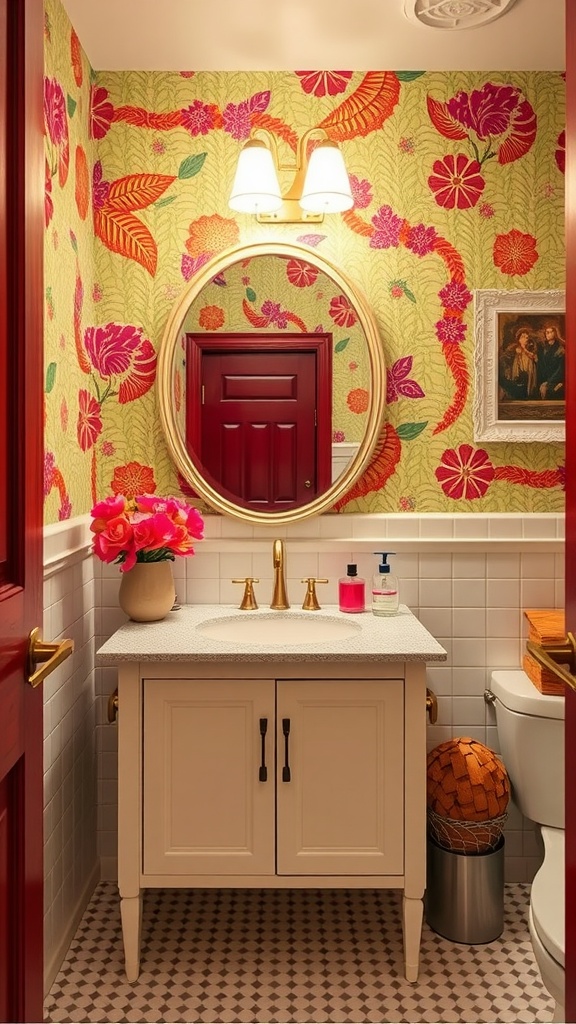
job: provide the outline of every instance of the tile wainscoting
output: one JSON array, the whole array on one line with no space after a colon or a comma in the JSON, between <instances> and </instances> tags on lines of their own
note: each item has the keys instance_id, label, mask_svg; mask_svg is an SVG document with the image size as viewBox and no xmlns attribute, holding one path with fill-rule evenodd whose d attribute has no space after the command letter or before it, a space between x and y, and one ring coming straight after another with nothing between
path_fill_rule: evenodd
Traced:
<instances>
[{"instance_id":1,"label":"tile wainscoting","mask_svg":"<svg viewBox=\"0 0 576 1024\"><path fill-rule=\"evenodd\" d=\"M86 520L75 520L44 528L44 600L43 637L52 641L71 637L75 644L74 654L44 681L44 905L45 991L49 990L100 875L97 835L97 742L94 656L95 640L95 595L94 564Z\"/></svg>"},{"instance_id":2,"label":"tile wainscoting","mask_svg":"<svg viewBox=\"0 0 576 1024\"><path fill-rule=\"evenodd\" d=\"M321 604L337 604L337 582L349 562L357 562L359 574L369 582L378 561L373 551L394 550L393 569L400 580L401 598L448 651L448 663L428 669L428 683L438 697L438 723L428 727L429 748L456 735L470 735L498 750L498 738L492 710L482 696L494 668L519 667L526 630L523 607L564 607L564 517L559 514L503 514L329 515L282 527L253 526L216 516L206 516L204 540L198 543L195 556L173 563L177 591L180 602L239 604L242 590L230 580L250 575L260 579L254 590L261 608L269 604L272 590L272 540L281 536L286 542L288 596L293 607L301 606L305 589L303 576L328 577L330 583L317 588ZM117 603L119 566L107 566L90 556L89 516L45 528L45 636L73 635L78 645L73 662L53 676L46 690L46 727L47 961L53 962L72 911L92 883L95 791L97 786L97 824L101 877L114 880L116 869L117 776L116 727L107 723L107 701L117 682L114 668L93 669L93 652L126 620ZM532 824L511 807L507 825L506 876L508 881L529 882L542 859L539 840Z\"/></svg>"}]
</instances>

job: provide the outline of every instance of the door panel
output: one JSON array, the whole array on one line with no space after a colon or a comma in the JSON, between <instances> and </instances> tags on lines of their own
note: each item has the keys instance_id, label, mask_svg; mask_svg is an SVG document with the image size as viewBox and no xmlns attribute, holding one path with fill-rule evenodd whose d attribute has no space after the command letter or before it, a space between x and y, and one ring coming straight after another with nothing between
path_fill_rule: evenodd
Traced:
<instances>
[{"instance_id":1,"label":"door panel","mask_svg":"<svg viewBox=\"0 0 576 1024\"><path fill-rule=\"evenodd\" d=\"M0 0L0 345L0 635L0 817L0 1012L4 1021L38 1021L43 1019L43 890L42 687L33 690L26 682L27 635L42 619L42 271L44 156L43 133L43 0L23 0L19 3Z\"/></svg>"},{"instance_id":2,"label":"door panel","mask_svg":"<svg viewBox=\"0 0 576 1024\"><path fill-rule=\"evenodd\" d=\"M274 734L274 684L267 680L243 681L240 696L238 682L219 680L146 680L144 695L144 873L207 874L274 874L274 773L273 766ZM261 779L262 751L260 720L267 721L264 742L267 779Z\"/></svg>"},{"instance_id":3,"label":"door panel","mask_svg":"<svg viewBox=\"0 0 576 1024\"><path fill-rule=\"evenodd\" d=\"M277 874L403 874L403 756L403 682L399 680L375 681L291 681L278 681L277 772L278 845L277 852ZM283 721L289 721L289 733L287 737ZM291 777L286 779L286 761Z\"/></svg>"},{"instance_id":4,"label":"door panel","mask_svg":"<svg viewBox=\"0 0 576 1024\"><path fill-rule=\"evenodd\" d=\"M189 452L213 487L245 507L274 512L302 505L328 489L331 483L331 433L332 341L331 335L235 334L186 334L186 441Z\"/></svg>"}]
</instances>

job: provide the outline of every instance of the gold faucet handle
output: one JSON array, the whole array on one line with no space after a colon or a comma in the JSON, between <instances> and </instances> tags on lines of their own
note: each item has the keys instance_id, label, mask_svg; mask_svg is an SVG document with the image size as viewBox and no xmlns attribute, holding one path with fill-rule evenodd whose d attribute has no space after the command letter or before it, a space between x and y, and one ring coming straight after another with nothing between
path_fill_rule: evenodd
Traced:
<instances>
[{"instance_id":1,"label":"gold faucet handle","mask_svg":"<svg viewBox=\"0 0 576 1024\"><path fill-rule=\"evenodd\" d=\"M320 610L320 606L318 602L315 587L316 583L326 584L330 581L326 578L322 579L311 577L301 579L301 582L307 583L307 589L302 608L305 610Z\"/></svg>"},{"instance_id":2,"label":"gold faucet handle","mask_svg":"<svg viewBox=\"0 0 576 1024\"><path fill-rule=\"evenodd\" d=\"M233 579L232 582L236 584L244 584L245 588L242 600L240 606L239 606L241 610L253 610L259 608L255 596L253 586L254 583L259 583L260 579L248 577L241 579Z\"/></svg>"}]
</instances>

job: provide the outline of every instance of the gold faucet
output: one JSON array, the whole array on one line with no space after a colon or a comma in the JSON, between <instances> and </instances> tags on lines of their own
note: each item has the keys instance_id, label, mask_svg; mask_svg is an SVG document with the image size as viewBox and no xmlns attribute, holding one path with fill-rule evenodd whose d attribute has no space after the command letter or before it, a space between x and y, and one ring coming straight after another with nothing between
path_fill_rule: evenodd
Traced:
<instances>
[{"instance_id":1,"label":"gold faucet","mask_svg":"<svg viewBox=\"0 0 576 1024\"><path fill-rule=\"evenodd\" d=\"M283 541L277 538L273 543L274 585L272 599L270 606L273 609L286 609L290 607L288 600L286 589L285 570L285 550Z\"/></svg>"}]
</instances>

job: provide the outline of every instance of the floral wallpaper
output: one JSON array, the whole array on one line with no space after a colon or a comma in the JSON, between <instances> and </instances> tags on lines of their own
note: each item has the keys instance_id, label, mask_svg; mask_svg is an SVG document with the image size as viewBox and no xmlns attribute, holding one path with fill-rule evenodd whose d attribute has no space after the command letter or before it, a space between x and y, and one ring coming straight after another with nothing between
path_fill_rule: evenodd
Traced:
<instances>
[{"instance_id":1,"label":"floral wallpaper","mask_svg":"<svg viewBox=\"0 0 576 1024\"><path fill-rule=\"evenodd\" d=\"M170 310L197 269L225 247L264 240L295 241L340 266L368 298L378 323L387 370L387 416L370 467L335 512L557 511L563 509L563 445L474 442L472 425L474 340L473 297L475 289L538 290L564 287L564 78L557 72L294 71L278 72L91 72L59 0L46 0L46 521L85 513L93 501L112 492L176 492L187 485L175 475L161 431L155 388L156 358ZM232 214L226 203L239 150L255 127L274 134L283 166L290 164L302 133L319 125L342 147L354 196L354 208L316 225L261 225L248 215ZM257 304L247 303L251 313L273 322L279 313L269 296L253 288ZM354 359L347 360L339 387L346 396L356 390ZM293 177L288 170L280 178L285 190ZM311 325L327 324L323 313ZM224 301L210 303L225 311Z\"/></svg>"}]
</instances>

